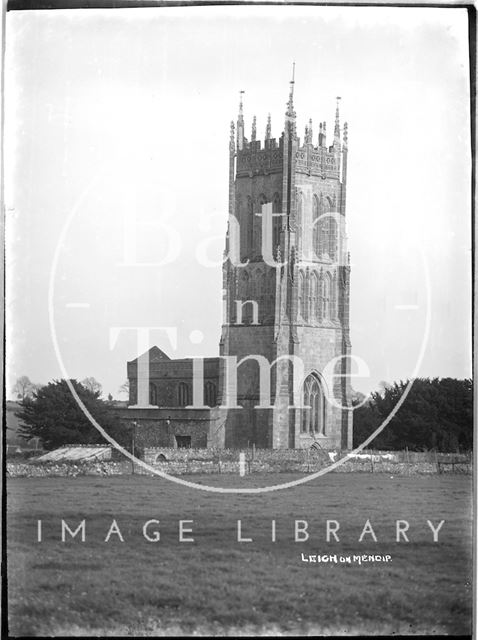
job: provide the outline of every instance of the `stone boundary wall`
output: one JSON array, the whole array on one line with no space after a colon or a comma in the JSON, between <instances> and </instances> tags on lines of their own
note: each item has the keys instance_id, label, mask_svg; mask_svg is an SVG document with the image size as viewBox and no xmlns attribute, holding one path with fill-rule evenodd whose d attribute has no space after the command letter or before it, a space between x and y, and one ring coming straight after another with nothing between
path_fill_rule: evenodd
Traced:
<instances>
[{"instance_id":1,"label":"stone boundary wall","mask_svg":"<svg viewBox=\"0 0 478 640\"><path fill-rule=\"evenodd\" d=\"M7 477L73 477L89 475L98 476L131 475L133 471L133 465L128 459L119 462L107 461L72 462L20 463L11 462L6 465ZM457 462L446 464L426 462L407 463L388 461L378 462L367 461L347 461L332 471L336 473L386 473L392 475L443 474L441 473L472 474L472 464ZM239 474L239 452L234 450L234 459L230 456L213 459L204 457L194 456L189 457L182 452L173 460L152 464L153 467L172 475L209 474ZM253 460L246 456L246 473L313 473L325 468L331 464L329 460L314 458L310 456L309 460L303 460L298 453L294 459L283 456L283 450L263 450L277 455L256 456ZM138 474L153 475L135 463L133 472Z\"/></svg>"},{"instance_id":2,"label":"stone boundary wall","mask_svg":"<svg viewBox=\"0 0 478 640\"><path fill-rule=\"evenodd\" d=\"M150 447L144 449L144 458L147 463L155 464L160 456L164 457L169 463L204 461L238 462L240 450L236 449L223 449L217 448L199 449ZM440 453L432 451L422 452L362 450L358 455L373 456L372 462L378 466L389 462L394 463L419 464L425 463L447 465L471 464L471 454L447 453ZM307 464L322 461L324 466L331 463L328 453L324 450L311 448L302 449L247 449L243 450L246 460L264 464L273 464L285 462ZM354 459L343 464L359 464L363 463L371 465L371 461ZM348 453L339 451L336 460ZM383 455L385 459L376 459Z\"/></svg>"},{"instance_id":3,"label":"stone boundary wall","mask_svg":"<svg viewBox=\"0 0 478 640\"><path fill-rule=\"evenodd\" d=\"M144 460L149 464L155 464L161 456L170 464L202 462L226 463L231 462L238 464L240 449L200 449L151 447L144 449ZM255 449L244 450L246 460L264 464L272 464L284 462L297 463L305 463L309 461L323 461L322 466L331 462L325 451L310 449Z\"/></svg>"},{"instance_id":4,"label":"stone boundary wall","mask_svg":"<svg viewBox=\"0 0 478 640\"><path fill-rule=\"evenodd\" d=\"M6 464L6 477L52 477L56 476L63 477L72 477L90 475L110 476L117 475L131 474L132 468L131 462L127 461L115 462L109 461L105 462L97 461L93 462L88 461L75 463L67 462L49 462L32 464L30 463L16 463L14 462Z\"/></svg>"}]
</instances>

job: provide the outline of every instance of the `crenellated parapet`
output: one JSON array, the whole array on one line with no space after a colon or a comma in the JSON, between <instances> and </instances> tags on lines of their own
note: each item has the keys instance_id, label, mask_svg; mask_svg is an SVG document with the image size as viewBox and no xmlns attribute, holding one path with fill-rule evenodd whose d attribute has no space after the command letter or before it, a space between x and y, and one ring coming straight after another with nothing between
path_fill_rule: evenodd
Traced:
<instances>
[{"instance_id":1,"label":"crenellated parapet","mask_svg":"<svg viewBox=\"0 0 478 640\"><path fill-rule=\"evenodd\" d=\"M339 97L337 102L333 141L332 145L327 146L327 134L325 121L319 123L319 131L314 145L312 119L306 124L303 144L296 134L295 122L296 116L293 104L294 81L292 81L286 115L285 129L279 139L271 138L271 119L268 115L264 141L257 140L257 126L256 115L253 119L250 141L245 135L243 104L243 91L240 92L240 101L236 129L237 134L235 144L233 129L231 129L231 153L235 148L235 177L251 177L284 171L284 150L287 146L288 163L293 165L295 172L326 179L341 180L343 175L341 163L345 164L343 157L347 154L348 132L346 122L341 136L339 108ZM290 123L295 124L291 129ZM292 157L290 154L293 146Z\"/></svg>"},{"instance_id":2,"label":"crenellated parapet","mask_svg":"<svg viewBox=\"0 0 478 640\"><path fill-rule=\"evenodd\" d=\"M236 176L252 176L254 175L281 172L283 167L283 139L281 138L278 143L275 138L265 139L263 148L261 141L248 141L244 138L242 149L237 151Z\"/></svg>"},{"instance_id":3,"label":"crenellated parapet","mask_svg":"<svg viewBox=\"0 0 478 640\"><path fill-rule=\"evenodd\" d=\"M297 173L304 173L308 175L313 175L322 177L323 179L330 178L339 180L340 176L340 153L333 147L328 149L324 147L315 147L310 144L305 144L297 149L296 154L296 163L295 168Z\"/></svg>"}]
</instances>

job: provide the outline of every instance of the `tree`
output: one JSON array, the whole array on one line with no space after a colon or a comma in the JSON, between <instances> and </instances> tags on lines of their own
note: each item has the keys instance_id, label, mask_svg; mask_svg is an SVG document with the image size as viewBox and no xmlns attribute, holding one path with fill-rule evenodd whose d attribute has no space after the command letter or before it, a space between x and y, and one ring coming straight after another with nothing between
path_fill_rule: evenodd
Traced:
<instances>
[{"instance_id":1,"label":"tree","mask_svg":"<svg viewBox=\"0 0 478 640\"><path fill-rule=\"evenodd\" d=\"M28 377L24 375L18 378L13 388L13 393L15 393L18 400L23 402L26 397L32 397L35 392L42 386L38 384L32 383Z\"/></svg>"},{"instance_id":2,"label":"tree","mask_svg":"<svg viewBox=\"0 0 478 640\"><path fill-rule=\"evenodd\" d=\"M352 390L351 394L352 406L356 406L362 403L366 400L366 395L360 391L356 391L352 389Z\"/></svg>"},{"instance_id":3,"label":"tree","mask_svg":"<svg viewBox=\"0 0 478 640\"><path fill-rule=\"evenodd\" d=\"M459 380L448 378L438 379L419 378L414 381L407 397L388 425L372 442L375 449L398 450L407 447L411 450L418 451L437 449L443 452L455 452L459 450L471 450L473 437L472 404L473 389L471 379ZM408 380L384 387L378 392L373 393L370 401L354 411L354 446L361 444L390 414L402 396L408 384Z\"/></svg>"},{"instance_id":4,"label":"tree","mask_svg":"<svg viewBox=\"0 0 478 640\"><path fill-rule=\"evenodd\" d=\"M383 380L379 382L378 387L379 385L379 389L378 393L382 396L385 394L387 390L391 388L392 385L386 381Z\"/></svg>"},{"instance_id":5,"label":"tree","mask_svg":"<svg viewBox=\"0 0 478 640\"><path fill-rule=\"evenodd\" d=\"M93 377L87 377L81 381L81 385L90 391L94 393L98 392L98 396L100 396L102 391L102 385Z\"/></svg>"},{"instance_id":6,"label":"tree","mask_svg":"<svg viewBox=\"0 0 478 640\"><path fill-rule=\"evenodd\" d=\"M45 449L50 450L66 444L86 444L107 443L98 430L93 426L76 401L69 388L66 380L56 380L42 387L33 398L26 397L22 405L22 409L15 414L23 423L19 428L19 435L27 439L34 437L39 437ZM130 442L129 430L121 424L119 419L114 413L99 397L99 391L93 392L75 380L71 380L74 389L88 410L98 423L121 445L128 446Z\"/></svg>"},{"instance_id":7,"label":"tree","mask_svg":"<svg viewBox=\"0 0 478 640\"><path fill-rule=\"evenodd\" d=\"M125 394L129 396L130 389L129 380L127 379L119 388L118 392L121 394Z\"/></svg>"}]
</instances>

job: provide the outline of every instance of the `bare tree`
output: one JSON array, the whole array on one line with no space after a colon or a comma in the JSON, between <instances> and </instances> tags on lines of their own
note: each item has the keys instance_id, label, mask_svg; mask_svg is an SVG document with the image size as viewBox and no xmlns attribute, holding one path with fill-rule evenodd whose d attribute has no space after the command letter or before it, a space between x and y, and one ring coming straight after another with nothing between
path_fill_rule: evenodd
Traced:
<instances>
[{"instance_id":1,"label":"bare tree","mask_svg":"<svg viewBox=\"0 0 478 640\"><path fill-rule=\"evenodd\" d=\"M352 405L355 406L362 403L363 403L366 398L366 395L359 391L353 390L352 391L351 395Z\"/></svg>"},{"instance_id":2,"label":"bare tree","mask_svg":"<svg viewBox=\"0 0 478 640\"><path fill-rule=\"evenodd\" d=\"M13 388L13 393L15 393L18 400L23 401L25 398L30 397L41 387L41 385L32 383L28 377L24 375L18 378Z\"/></svg>"},{"instance_id":3,"label":"bare tree","mask_svg":"<svg viewBox=\"0 0 478 640\"><path fill-rule=\"evenodd\" d=\"M129 380L127 379L119 388L118 392L121 394L125 394L129 396L130 389Z\"/></svg>"},{"instance_id":4,"label":"bare tree","mask_svg":"<svg viewBox=\"0 0 478 640\"><path fill-rule=\"evenodd\" d=\"M378 385L379 389L378 393L383 397L386 391L386 390L392 387L392 385L386 381L382 380L383 381L380 381Z\"/></svg>"},{"instance_id":5,"label":"bare tree","mask_svg":"<svg viewBox=\"0 0 478 640\"><path fill-rule=\"evenodd\" d=\"M82 386L93 393L97 393L101 396L102 389L102 385L93 377L88 377L84 379L80 382Z\"/></svg>"}]
</instances>

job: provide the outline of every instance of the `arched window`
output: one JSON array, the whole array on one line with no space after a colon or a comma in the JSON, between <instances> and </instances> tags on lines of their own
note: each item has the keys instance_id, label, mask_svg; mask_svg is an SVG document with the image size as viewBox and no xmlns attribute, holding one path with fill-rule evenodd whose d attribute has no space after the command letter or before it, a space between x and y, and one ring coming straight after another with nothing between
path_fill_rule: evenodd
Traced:
<instances>
[{"instance_id":1,"label":"arched window","mask_svg":"<svg viewBox=\"0 0 478 640\"><path fill-rule=\"evenodd\" d=\"M157 389L155 384L150 382L149 387L149 394L150 398L149 399L149 403L152 405L156 405L158 404L157 397Z\"/></svg>"},{"instance_id":2,"label":"arched window","mask_svg":"<svg viewBox=\"0 0 478 640\"><path fill-rule=\"evenodd\" d=\"M305 278L303 272L301 271L299 272L298 291L298 301L299 313L303 320L306 318L306 309L305 311L306 303Z\"/></svg>"},{"instance_id":3,"label":"arched window","mask_svg":"<svg viewBox=\"0 0 478 640\"><path fill-rule=\"evenodd\" d=\"M270 314L268 307L267 276L265 272L260 275L259 284L259 294L258 298L259 306L259 318L263 320Z\"/></svg>"},{"instance_id":4,"label":"arched window","mask_svg":"<svg viewBox=\"0 0 478 640\"><path fill-rule=\"evenodd\" d=\"M186 383L182 382L180 382L178 388L178 405L181 406L185 406L190 404L190 398L189 387Z\"/></svg>"},{"instance_id":5,"label":"arched window","mask_svg":"<svg viewBox=\"0 0 478 640\"><path fill-rule=\"evenodd\" d=\"M329 217L324 215L326 207L324 203L324 199L321 193L318 202L318 214L319 220L316 226L318 230L317 232L318 238L317 237L318 256L321 260L324 257L328 250L328 225Z\"/></svg>"},{"instance_id":6,"label":"arched window","mask_svg":"<svg viewBox=\"0 0 478 640\"><path fill-rule=\"evenodd\" d=\"M243 303L250 298L250 280L248 272L242 267L238 280L237 295L237 300L239 300ZM239 321L239 317L235 300L232 300L232 316L236 324ZM242 306L242 322L245 322L248 307L251 306L246 304Z\"/></svg>"},{"instance_id":7,"label":"arched window","mask_svg":"<svg viewBox=\"0 0 478 640\"><path fill-rule=\"evenodd\" d=\"M309 314L311 305L310 294L310 273L307 268L305 276L305 289L303 298L304 302L304 312L303 316L306 321L310 321L310 316Z\"/></svg>"},{"instance_id":8,"label":"arched window","mask_svg":"<svg viewBox=\"0 0 478 640\"><path fill-rule=\"evenodd\" d=\"M310 433L314 435L325 435L326 413L325 399L322 387L317 376L311 373L304 382L303 389L303 407L301 411L301 429L302 433Z\"/></svg>"},{"instance_id":9,"label":"arched window","mask_svg":"<svg viewBox=\"0 0 478 640\"><path fill-rule=\"evenodd\" d=\"M318 302L319 298L318 293L318 279L317 274L315 271L311 273L310 282L310 297L309 320L313 321L318 318Z\"/></svg>"},{"instance_id":10,"label":"arched window","mask_svg":"<svg viewBox=\"0 0 478 640\"><path fill-rule=\"evenodd\" d=\"M322 286L322 319L330 319L331 315L331 278L329 273L325 273L323 277Z\"/></svg>"},{"instance_id":11,"label":"arched window","mask_svg":"<svg viewBox=\"0 0 478 640\"><path fill-rule=\"evenodd\" d=\"M238 229L240 241L240 257L242 262L246 258L247 244L247 212L244 208L243 200L242 200L241 196L237 196L235 204L236 217L239 227Z\"/></svg>"},{"instance_id":12,"label":"arched window","mask_svg":"<svg viewBox=\"0 0 478 640\"><path fill-rule=\"evenodd\" d=\"M269 318L275 316L275 306L276 284L276 278L277 276L275 268L272 268L269 273L268 277L267 286L266 302L267 314Z\"/></svg>"},{"instance_id":13,"label":"arched window","mask_svg":"<svg viewBox=\"0 0 478 640\"><path fill-rule=\"evenodd\" d=\"M254 230L254 224L253 201L249 195L247 198L247 240L246 255L251 257L253 252Z\"/></svg>"},{"instance_id":14,"label":"arched window","mask_svg":"<svg viewBox=\"0 0 478 640\"><path fill-rule=\"evenodd\" d=\"M299 257L302 255L302 232L304 221L304 197L302 192L298 191L297 202L297 213L296 236L296 241Z\"/></svg>"},{"instance_id":15,"label":"arched window","mask_svg":"<svg viewBox=\"0 0 478 640\"><path fill-rule=\"evenodd\" d=\"M205 405L212 407L216 406L217 402L217 394L216 385L210 381L206 381L204 389Z\"/></svg>"},{"instance_id":16,"label":"arched window","mask_svg":"<svg viewBox=\"0 0 478 640\"><path fill-rule=\"evenodd\" d=\"M254 237L255 246L253 252L255 256L261 254L262 245L262 217L253 214L253 226L255 226ZM258 208L257 212L262 214L262 206L268 202L269 202L268 198L262 193L259 197L258 202Z\"/></svg>"},{"instance_id":17,"label":"arched window","mask_svg":"<svg viewBox=\"0 0 478 640\"><path fill-rule=\"evenodd\" d=\"M260 268L255 268L251 273L249 292L249 298L258 302L259 302L261 293L261 278L262 272Z\"/></svg>"},{"instance_id":18,"label":"arched window","mask_svg":"<svg viewBox=\"0 0 478 640\"><path fill-rule=\"evenodd\" d=\"M272 228L273 230L272 247L272 251L274 259L276 259L277 247L280 243L280 234L282 226L282 216L273 216ZM273 199L273 213L281 213L281 209L280 196L278 193L275 193Z\"/></svg>"},{"instance_id":19,"label":"arched window","mask_svg":"<svg viewBox=\"0 0 478 640\"><path fill-rule=\"evenodd\" d=\"M320 231L320 220L319 222L320 208L318 196L314 194L313 196L312 211L313 233L313 257L320 257L319 243Z\"/></svg>"},{"instance_id":20,"label":"arched window","mask_svg":"<svg viewBox=\"0 0 478 640\"><path fill-rule=\"evenodd\" d=\"M337 298L336 294L337 288L337 273L335 272L333 277L330 278L330 284L331 288L330 293L330 316L332 320L337 318Z\"/></svg>"},{"instance_id":21,"label":"arched window","mask_svg":"<svg viewBox=\"0 0 478 640\"><path fill-rule=\"evenodd\" d=\"M337 223L335 219L332 215L328 215L328 243L327 252L331 260L335 260L337 252ZM328 206L328 211L329 213L333 212L334 208L332 200L329 198L327 198Z\"/></svg>"}]
</instances>

